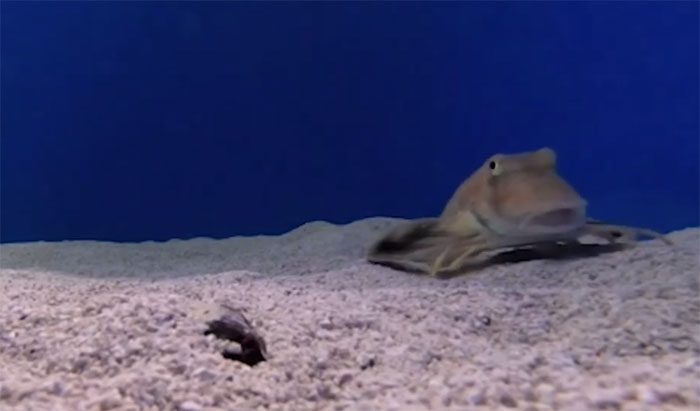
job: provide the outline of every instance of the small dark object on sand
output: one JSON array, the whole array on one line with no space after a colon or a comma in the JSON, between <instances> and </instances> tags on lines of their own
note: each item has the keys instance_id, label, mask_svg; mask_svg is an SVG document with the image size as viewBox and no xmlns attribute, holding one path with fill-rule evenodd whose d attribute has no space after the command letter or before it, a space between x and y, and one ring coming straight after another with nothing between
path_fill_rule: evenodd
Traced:
<instances>
[{"instance_id":1,"label":"small dark object on sand","mask_svg":"<svg viewBox=\"0 0 700 411\"><path fill-rule=\"evenodd\" d=\"M250 323L239 311L229 307L221 306L226 312L218 319L207 322L208 327L204 335L212 334L218 338L238 343L240 346L240 350L226 349L222 354L224 358L242 362L248 365L253 366L267 359L267 353L265 341L261 336L259 336Z\"/></svg>"}]
</instances>

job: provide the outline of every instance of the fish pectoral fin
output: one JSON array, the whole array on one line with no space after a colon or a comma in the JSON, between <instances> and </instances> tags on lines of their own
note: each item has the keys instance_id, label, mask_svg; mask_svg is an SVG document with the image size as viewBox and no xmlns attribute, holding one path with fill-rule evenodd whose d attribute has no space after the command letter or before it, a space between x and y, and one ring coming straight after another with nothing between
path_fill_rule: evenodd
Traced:
<instances>
[{"instance_id":1,"label":"fish pectoral fin","mask_svg":"<svg viewBox=\"0 0 700 411\"><path fill-rule=\"evenodd\" d=\"M483 263L487 260L479 258L479 254L490 249L486 245L474 239L469 240L459 239L455 238L454 242L450 244L450 248L446 249L434 263L430 274L437 277L443 273L455 272L469 265Z\"/></svg>"},{"instance_id":2,"label":"fish pectoral fin","mask_svg":"<svg viewBox=\"0 0 700 411\"><path fill-rule=\"evenodd\" d=\"M644 237L658 239L668 245L673 245L673 242L664 235L658 232L644 228L611 224L606 223L599 220L589 219L585 225L584 234L588 234L597 237L602 238L612 243L636 243L640 237Z\"/></svg>"},{"instance_id":3,"label":"fish pectoral fin","mask_svg":"<svg viewBox=\"0 0 700 411\"><path fill-rule=\"evenodd\" d=\"M424 219L419 221L412 221L398 227L388 233L381 238L371 247L367 258L369 262L405 271L417 272L434 276L438 276L444 272L457 270L475 260L478 253L484 249L484 243L478 235L468 236L458 236L440 229L436 219Z\"/></svg>"},{"instance_id":4,"label":"fish pectoral fin","mask_svg":"<svg viewBox=\"0 0 700 411\"><path fill-rule=\"evenodd\" d=\"M370 249L370 256L378 254L403 252L416 247L430 238L435 236L438 219L423 219L410 221L399 225L381 237Z\"/></svg>"},{"instance_id":5,"label":"fish pectoral fin","mask_svg":"<svg viewBox=\"0 0 700 411\"><path fill-rule=\"evenodd\" d=\"M452 246L454 239L452 235L440 229L437 218L427 218L408 222L400 225L383 236L371 246L366 259L371 263L388 266L399 270L424 273L429 273L433 272L436 262L444 258Z\"/></svg>"}]
</instances>

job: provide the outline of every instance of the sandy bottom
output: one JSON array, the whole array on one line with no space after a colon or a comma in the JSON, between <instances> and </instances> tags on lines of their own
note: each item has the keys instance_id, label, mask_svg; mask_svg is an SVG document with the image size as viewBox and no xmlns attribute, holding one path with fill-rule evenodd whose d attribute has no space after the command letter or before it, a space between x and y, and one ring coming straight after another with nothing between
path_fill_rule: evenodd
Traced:
<instances>
[{"instance_id":1,"label":"sandy bottom","mask_svg":"<svg viewBox=\"0 0 700 411\"><path fill-rule=\"evenodd\" d=\"M700 228L672 232L673 248L653 240L628 251L566 261L540 260L496 266L446 281L365 264L363 257L369 243L398 220L374 218L343 226L311 223L282 236L121 244L93 242L36 243L0 246L0 410L56 411L61 410L451 410L480 409L567 410L687 410L700 408ZM224 341L202 334L215 306L222 302L241 310L267 342L269 359L253 367L221 357Z\"/></svg>"}]
</instances>

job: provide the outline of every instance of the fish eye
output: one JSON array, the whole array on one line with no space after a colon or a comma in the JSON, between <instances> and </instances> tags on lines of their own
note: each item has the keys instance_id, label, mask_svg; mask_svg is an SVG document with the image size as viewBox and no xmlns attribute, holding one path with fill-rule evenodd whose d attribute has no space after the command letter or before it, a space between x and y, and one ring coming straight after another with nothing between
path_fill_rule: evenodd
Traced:
<instances>
[{"instance_id":1,"label":"fish eye","mask_svg":"<svg viewBox=\"0 0 700 411\"><path fill-rule=\"evenodd\" d=\"M490 172L491 175L495 177L499 175L503 172L502 168L502 164L496 159L489 161L488 165Z\"/></svg>"}]
</instances>

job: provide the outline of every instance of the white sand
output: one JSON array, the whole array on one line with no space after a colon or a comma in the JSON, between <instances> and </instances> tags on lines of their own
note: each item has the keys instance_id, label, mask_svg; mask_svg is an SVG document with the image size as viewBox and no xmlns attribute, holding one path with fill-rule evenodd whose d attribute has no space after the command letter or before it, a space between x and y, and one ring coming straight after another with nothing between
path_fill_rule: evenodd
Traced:
<instances>
[{"instance_id":1,"label":"white sand","mask_svg":"<svg viewBox=\"0 0 700 411\"><path fill-rule=\"evenodd\" d=\"M676 245L671 248L653 240L628 251L567 261L532 261L493 267L453 279L439 280L364 263L363 256L370 242L397 220L376 218L338 227L323 223L311 223L283 236L129 244L86 242L40 243L0 246L0 410L52 411L57 410L458 410L473 409L574 410L687 410L700 408L700 228L687 229L669 235ZM222 341L201 335L211 314L205 311L218 301L241 308L267 342L270 359L253 367L221 358Z\"/></svg>"}]
</instances>

